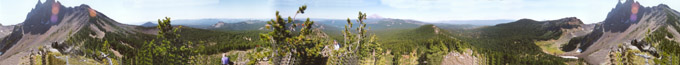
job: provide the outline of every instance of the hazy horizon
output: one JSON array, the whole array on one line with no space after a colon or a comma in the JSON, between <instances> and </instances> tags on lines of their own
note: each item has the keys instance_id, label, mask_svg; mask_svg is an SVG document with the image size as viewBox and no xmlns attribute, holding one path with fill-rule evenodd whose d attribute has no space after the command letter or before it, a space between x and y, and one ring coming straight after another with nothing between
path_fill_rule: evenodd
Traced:
<instances>
[{"instance_id":1,"label":"hazy horizon","mask_svg":"<svg viewBox=\"0 0 680 65\"><path fill-rule=\"evenodd\" d=\"M295 13L284 13L287 12L294 12L297 7L301 5L308 5L308 11L304 14L296 17L303 17L331 19L339 19L354 18L359 11L366 12L370 16L378 16L386 18L405 19L409 19L427 22L436 22L454 20L516 20L524 18L539 20L551 20L569 17L576 17L582 20L586 24L599 22L603 21L607 14L616 4L618 0L599 0L595 1L591 0L555 0L547 1L525 0L344 0L340 1L332 0L323 0L319 1L315 0L145 0L141 1L137 0L105 1L79 0L57 0L67 7L71 7L85 4L119 22L129 24L138 24L168 16L174 19L208 19L212 18L217 19L269 19L274 17L274 12L278 10L282 15L291 16ZM0 23L7 25L11 25L19 23L24 21L27 13L34 7L38 0L0 0ZM678 9L680 2L671 2L671 0L641 0L640 3L646 7L655 6L662 3L666 4L674 9ZM45 3L45 0L40 1Z\"/></svg>"}]
</instances>

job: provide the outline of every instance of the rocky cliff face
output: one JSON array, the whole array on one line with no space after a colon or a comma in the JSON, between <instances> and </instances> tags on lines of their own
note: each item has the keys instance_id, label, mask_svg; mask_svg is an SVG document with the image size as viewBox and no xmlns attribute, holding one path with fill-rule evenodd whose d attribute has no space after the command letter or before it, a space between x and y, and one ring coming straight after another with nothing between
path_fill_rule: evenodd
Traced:
<instances>
[{"instance_id":1,"label":"rocky cliff face","mask_svg":"<svg viewBox=\"0 0 680 65\"><path fill-rule=\"evenodd\" d=\"M17 57L24 57L21 55L27 55L28 51L34 50L36 48L42 46L50 45L52 43L60 43L64 41L70 37L78 31L87 29L95 33L88 33L94 38L101 38L105 36L104 32L131 33L134 31L132 26L118 23L104 15L91 8L87 5L83 5L72 7L66 7L62 6L59 2L52 0L48 0L44 3L38 3L34 9L29 12L24 22L16 25L14 27L11 34L7 35L0 43L0 52L4 52L0 57L0 61L4 61L7 59L17 59Z\"/></svg>"},{"instance_id":2,"label":"rocky cliff face","mask_svg":"<svg viewBox=\"0 0 680 65\"><path fill-rule=\"evenodd\" d=\"M594 29L591 33L587 35L580 38L576 38L572 39L569 43L574 43L579 44L578 50L579 49L584 51L578 56L587 60L589 64L599 64L606 63L607 57L609 50L617 45L622 44L629 44L631 40L637 40L645 38L647 30L654 31L669 24L666 23L666 15L671 14L676 14L677 11L670 9L667 5L661 4L656 6L650 7L645 7L637 2L632 0L628 0L623 3L618 3L616 7L611 10L604 21L600 23L595 24Z\"/></svg>"},{"instance_id":3,"label":"rocky cliff face","mask_svg":"<svg viewBox=\"0 0 680 65\"><path fill-rule=\"evenodd\" d=\"M632 0L628 0L624 3L618 3L616 7L611 10L608 14L606 19L602 22L607 26L603 26L605 27L605 31L610 32L622 32L626 30L630 25L639 23L639 22L643 17L644 15L652 13L654 9L651 7L644 7L637 2Z\"/></svg>"}]
</instances>

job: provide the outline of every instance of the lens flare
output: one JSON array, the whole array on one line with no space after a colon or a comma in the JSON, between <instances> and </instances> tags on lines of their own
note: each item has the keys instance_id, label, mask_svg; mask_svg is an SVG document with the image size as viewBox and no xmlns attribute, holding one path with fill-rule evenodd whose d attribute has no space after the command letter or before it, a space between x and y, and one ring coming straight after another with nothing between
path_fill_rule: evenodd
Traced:
<instances>
[{"instance_id":1,"label":"lens flare","mask_svg":"<svg viewBox=\"0 0 680 65\"><path fill-rule=\"evenodd\" d=\"M96 11L93 9L90 8L88 9L90 17L94 17L97 16Z\"/></svg>"},{"instance_id":2,"label":"lens flare","mask_svg":"<svg viewBox=\"0 0 680 65\"><path fill-rule=\"evenodd\" d=\"M53 4L52 5L52 11L51 9L52 15L55 15L59 13L60 7L61 7L59 3L55 3Z\"/></svg>"},{"instance_id":3,"label":"lens flare","mask_svg":"<svg viewBox=\"0 0 680 65\"><path fill-rule=\"evenodd\" d=\"M632 4L631 7L631 13L633 14L637 14L639 9L639 5L640 7L639 3L636 2Z\"/></svg>"},{"instance_id":4,"label":"lens flare","mask_svg":"<svg viewBox=\"0 0 680 65\"><path fill-rule=\"evenodd\" d=\"M61 5L60 7L61 4L57 2L53 4L52 5L52 10L51 11L52 13L50 17L50 21L53 23L56 23L58 20L58 16L57 16L59 13L60 9Z\"/></svg>"},{"instance_id":5,"label":"lens flare","mask_svg":"<svg viewBox=\"0 0 680 65\"><path fill-rule=\"evenodd\" d=\"M634 2L631 6L631 10L630 21L637 21L637 14L640 6L638 2Z\"/></svg>"},{"instance_id":6,"label":"lens flare","mask_svg":"<svg viewBox=\"0 0 680 65\"><path fill-rule=\"evenodd\" d=\"M630 20L633 21L637 21L637 14L633 14L630 16Z\"/></svg>"},{"instance_id":7,"label":"lens flare","mask_svg":"<svg viewBox=\"0 0 680 65\"><path fill-rule=\"evenodd\" d=\"M53 15L50 17L50 21L53 23L56 23L58 20L57 15Z\"/></svg>"}]
</instances>

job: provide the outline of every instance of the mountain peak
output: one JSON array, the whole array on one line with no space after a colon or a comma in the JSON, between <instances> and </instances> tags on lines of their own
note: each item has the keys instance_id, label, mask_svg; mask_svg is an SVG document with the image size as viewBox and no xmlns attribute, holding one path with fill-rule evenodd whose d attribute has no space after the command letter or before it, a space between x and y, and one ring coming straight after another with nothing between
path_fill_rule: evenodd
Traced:
<instances>
[{"instance_id":1,"label":"mountain peak","mask_svg":"<svg viewBox=\"0 0 680 65\"><path fill-rule=\"evenodd\" d=\"M369 16L368 15L367 19L382 19L385 18L377 14L373 14Z\"/></svg>"},{"instance_id":2,"label":"mountain peak","mask_svg":"<svg viewBox=\"0 0 680 65\"><path fill-rule=\"evenodd\" d=\"M5 43L0 45L0 52L7 53L16 53L22 50L9 50L12 49L27 49L25 48L15 48L11 46L17 45L26 46L37 47L43 44L51 43L62 42L67 39L73 34L84 31L92 32L93 38L103 38L105 32L130 33L134 30L128 30L127 26L119 23L111 19L91 8L87 5L83 5L71 7L65 7L57 1L52 0L48 0L43 3L37 3L35 8L30 11L27 15L26 19L22 23L18 24L13 28L12 33L4 38L1 43ZM0 58L6 58L6 56L0 56Z\"/></svg>"},{"instance_id":3,"label":"mountain peak","mask_svg":"<svg viewBox=\"0 0 680 65\"><path fill-rule=\"evenodd\" d=\"M46 2L55 2L55 0L46 0Z\"/></svg>"},{"instance_id":4,"label":"mountain peak","mask_svg":"<svg viewBox=\"0 0 680 65\"><path fill-rule=\"evenodd\" d=\"M559 19L560 21L565 22L570 25L579 25L584 24L581 20L576 17L569 17L565 18Z\"/></svg>"},{"instance_id":5,"label":"mountain peak","mask_svg":"<svg viewBox=\"0 0 680 65\"><path fill-rule=\"evenodd\" d=\"M592 31L585 36L580 36L583 38L577 38L571 39L577 41L570 41L567 43L578 43L578 49L583 51L579 56L590 56L585 58L588 63L595 64L607 63L607 61L597 61L600 60L609 60L605 58L607 54L596 54L599 53L606 53L612 51L620 51L618 50L609 50L609 47L614 47L618 44L623 43L628 43L628 41L636 41L640 39L647 39L648 35L654 35L654 33L649 33L655 31L657 32L671 30L675 27L667 25L675 25L673 24L668 24L667 19L673 17L669 17L666 15L677 13L677 11L670 9L666 4L660 4L656 6L645 7L638 2L633 0L627 0L624 2L619 2L608 14L604 21L600 23L596 23L593 27ZM666 33L678 33L675 31L663 32ZM676 34L670 34L668 35L676 36ZM648 30L646 31L639 31L641 30ZM589 57L591 56L598 56L596 57ZM606 50L608 51L601 51Z\"/></svg>"},{"instance_id":6,"label":"mountain peak","mask_svg":"<svg viewBox=\"0 0 680 65\"><path fill-rule=\"evenodd\" d=\"M622 4L633 3L637 3L637 1L633 0L626 0L622 2L621 1L621 0L618 1L620 2L617 3Z\"/></svg>"},{"instance_id":7,"label":"mountain peak","mask_svg":"<svg viewBox=\"0 0 680 65\"><path fill-rule=\"evenodd\" d=\"M670 8L668 5L664 4L660 4L658 5L657 6L657 7L666 8Z\"/></svg>"},{"instance_id":8,"label":"mountain peak","mask_svg":"<svg viewBox=\"0 0 680 65\"><path fill-rule=\"evenodd\" d=\"M151 22L147 22L142 24L139 26L148 27L153 27L158 25L156 24Z\"/></svg>"},{"instance_id":9,"label":"mountain peak","mask_svg":"<svg viewBox=\"0 0 680 65\"><path fill-rule=\"evenodd\" d=\"M625 0L625 2L619 3L610 11L604 21L602 21L603 26L606 31L617 32L622 32L629 28L629 26L633 25L634 24L638 24L639 22L643 22L650 21L649 19L660 17L664 17L665 9L670 9L667 5L663 4L658 4L660 5L650 7L646 7L642 5L638 2L634 0Z\"/></svg>"},{"instance_id":10,"label":"mountain peak","mask_svg":"<svg viewBox=\"0 0 680 65\"><path fill-rule=\"evenodd\" d=\"M577 28L584 24L581 20L575 17L568 17L566 18L562 18L562 19L546 21L544 24L546 26L550 29L556 30L563 29L568 29Z\"/></svg>"},{"instance_id":11,"label":"mountain peak","mask_svg":"<svg viewBox=\"0 0 680 65\"><path fill-rule=\"evenodd\" d=\"M538 22L536 20L525 18L521 19L516 21L517 22Z\"/></svg>"},{"instance_id":12,"label":"mountain peak","mask_svg":"<svg viewBox=\"0 0 680 65\"><path fill-rule=\"evenodd\" d=\"M35 7L33 8L38 8L39 5L42 5L42 2L39 0L38 1Z\"/></svg>"}]
</instances>

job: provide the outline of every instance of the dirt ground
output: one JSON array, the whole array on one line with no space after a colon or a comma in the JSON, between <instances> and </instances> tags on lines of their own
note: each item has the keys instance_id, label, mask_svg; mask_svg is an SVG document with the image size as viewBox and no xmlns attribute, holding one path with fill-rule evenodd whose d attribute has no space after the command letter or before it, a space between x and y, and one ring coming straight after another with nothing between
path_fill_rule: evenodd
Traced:
<instances>
[{"instance_id":1,"label":"dirt ground","mask_svg":"<svg viewBox=\"0 0 680 65\"><path fill-rule=\"evenodd\" d=\"M481 59L476 56L473 56L472 53L473 51L469 49L467 50L466 51L461 53L462 52L451 52L445 56L444 55L444 59L442 61L442 65L478 65L483 63L480 63L480 61Z\"/></svg>"}]
</instances>

